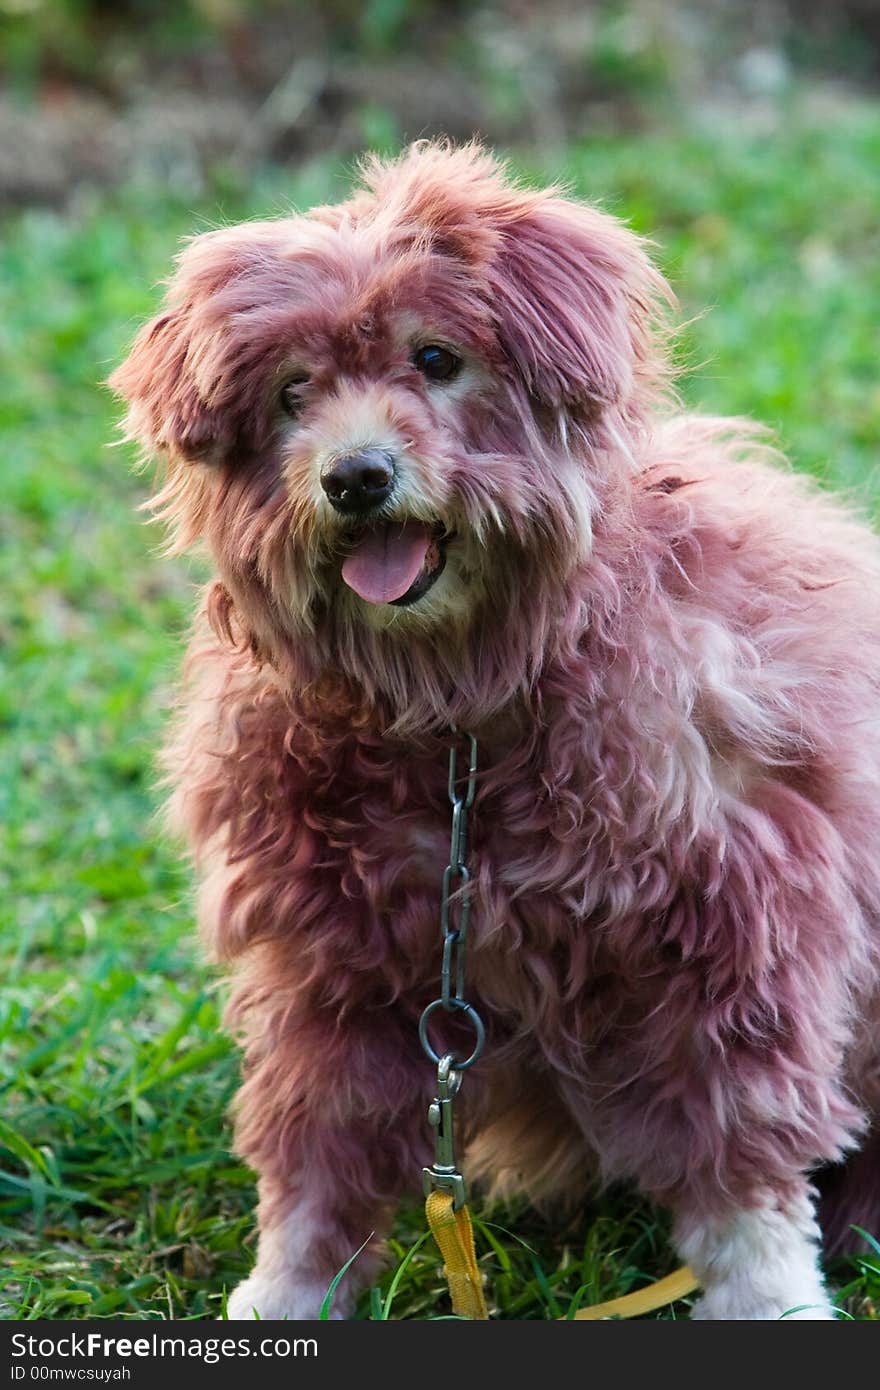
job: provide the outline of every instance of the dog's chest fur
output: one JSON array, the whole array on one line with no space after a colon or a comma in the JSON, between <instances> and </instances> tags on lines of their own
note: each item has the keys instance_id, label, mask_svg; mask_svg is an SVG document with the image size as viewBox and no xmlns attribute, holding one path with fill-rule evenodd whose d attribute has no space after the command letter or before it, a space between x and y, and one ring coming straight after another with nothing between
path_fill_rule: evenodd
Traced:
<instances>
[{"instance_id":1,"label":"dog's chest fur","mask_svg":"<svg viewBox=\"0 0 880 1390\"><path fill-rule=\"evenodd\" d=\"M656 1000L656 976L680 965L677 953L660 942L663 909L675 891L668 855L649 841L654 818L623 806L630 772L615 765L613 732L599 710L592 733L585 737L584 718L570 747L564 712L550 707L542 727L522 719L500 734L497 726L480 740L480 781L471 821L469 860L473 876L472 930L468 953L468 993L484 1012L495 1046L526 1040L538 1048L545 1033L557 1067L567 1040L574 1059ZM291 954L322 965L309 971L308 989L329 999L344 978L346 1005L383 1006L393 1001L414 1017L439 988L441 882L449 854L451 812L447 795L447 738L441 735L424 745L351 732L333 735L326 731L295 731L287 739L274 790L262 797L260 818L241 822L247 835L261 825L259 857L275 859L282 902L288 902L285 934Z\"/></svg>"}]
</instances>

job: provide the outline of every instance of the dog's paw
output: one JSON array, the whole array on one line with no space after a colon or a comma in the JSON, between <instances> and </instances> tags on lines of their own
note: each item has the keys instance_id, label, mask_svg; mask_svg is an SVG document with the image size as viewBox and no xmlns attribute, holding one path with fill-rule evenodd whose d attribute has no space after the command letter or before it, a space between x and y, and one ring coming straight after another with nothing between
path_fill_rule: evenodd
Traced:
<instances>
[{"instance_id":1,"label":"dog's paw","mask_svg":"<svg viewBox=\"0 0 880 1390\"><path fill-rule=\"evenodd\" d=\"M318 1319L327 1289L313 1284L301 1284L276 1277L263 1277L256 1271L230 1294L227 1301L227 1315L229 1320L287 1320L294 1321ZM331 1305L328 1316L331 1320L344 1318L345 1314Z\"/></svg>"},{"instance_id":2,"label":"dog's paw","mask_svg":"<svg viewBox=\"0 0 880 1390\"><path fill-rule=\"evenodd\" d=\"M696 1320L766 1321L771 1320L833 1320L834 1312L824 1285L818 1255L818 1230L806 1186L782 1208L771 1194L762 1204L734 1212L725 1219L696 1222L678 1238L680 1252L699 1278L704 1293L691 1315Z\"/></svg>"},{"instance_id":3,"label":"dog's paw","mask_svg":"<svg viewBox=\"0 0 880 1390\"><path fill-rule=\"evenodd\" d=\"M720 1286L708 1291L695 1306L691 1315L692 1320L731 1320L746 1321L769 1320L834 1320L834 1311L826 1296L813 1294L811 1302L793 1299L789 1300L763 1298L755 1291L738 1289L734 1290L726 1286Z\"/></svg>"}]
</instances>

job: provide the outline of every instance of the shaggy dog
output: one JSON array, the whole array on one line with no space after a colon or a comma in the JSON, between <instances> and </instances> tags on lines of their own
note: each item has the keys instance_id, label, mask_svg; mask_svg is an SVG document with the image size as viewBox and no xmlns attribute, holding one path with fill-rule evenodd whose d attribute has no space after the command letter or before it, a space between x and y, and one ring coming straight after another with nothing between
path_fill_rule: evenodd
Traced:
<instances>
[{"instance_id":1,"label":"shaggy dog","mask_svg":"<svg viewBox=\"0 0 880 1390\"><path fill-rule=\"evenodd\" d=\"M880 545L864 524L770 458L753 426L680 414L671 402L662 312L669 293L638 238L614 219L557 193L519 188L481 148L420 143L392 162L370 161L350 202L199 235L182 252L163 313L142 331L111 385L128 401L127 432L168 464L156 505L179 549L203 540L217 569L196 622L183 704L167 756L174 824L187 838L199 872L201 928L215 956L236 966L231 1022L244 1033L247 1075L237 1103L237 1150L259 1173L259 1254L252 1274L230 1299L230 1317L314 1318L333 1274L418 1183L432 1147L424 1110L435 1080L416 1039L420 1011L438 993L440 882L450 843L446 761L452 724L479 737L481 774L472 819L473 904L468 993L487 1022L487 1051L462 1092L471 1175L539 1194L577 1192L589 1180L627 1180L673 1213L675 1245L702 1281L701 1318L831 1317L820 1267L813 1173L833 1163L827 1233L838 1245L851 1220L880 1218L878 1166L878 915L880 911ZM372 1267L367 1253L338 1290L343 1312ZM451 1028L450 1046L470 1050L471 1034Z\"/></svg>"}]
</instances>

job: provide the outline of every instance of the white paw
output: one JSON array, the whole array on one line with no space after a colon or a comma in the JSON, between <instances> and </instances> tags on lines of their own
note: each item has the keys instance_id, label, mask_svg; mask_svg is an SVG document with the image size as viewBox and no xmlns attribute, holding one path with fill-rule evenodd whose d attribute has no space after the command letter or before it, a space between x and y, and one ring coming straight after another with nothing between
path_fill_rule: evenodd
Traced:
<instances>
[{"instance_id":1,"label":"white paw","mask_svg":"<svg viewBox=\"0 0 880 1390\"><path fill-rule=\"evenodd\" d=\"M227 1301L227 1315L230 1320L251 1320L258 1316L260 1320L318 1320L327 1289L313 1284L304 1284L277 1275L265 1276L256 1271L233 1291ZM337 1306L330 1305L329 1319L342 1319L345 1315Z\"/></svg>"},{"instance_id":2,"label":"white paw","mask_svg":"<svg viewBox=\"0 0 880 1390\"><path fill-rule=\"evenodd\" d=\"M825 1290L818 1260L818 1231L806 1187L798 1197L791 1199L783 1210L771 1195L762 1205L737 1211L723 1220L710 1220L694 1225L679 1240L679 1248L701 1282L705 1293L691 1315L696 1320L833 1320L834 1313Z\"/></svg>"},{"instance_id":3,"label":"white paw","mask_svg":"<svg viewBox=\"0 0 880 1390\"><path fill-rule=\"evenodd\" d=\"M728 1285L721 1285L706 1292L695 1306L691 1315L692 1320L834 1320L834 1311L824 1294L816 1291L800 1299L762 1298L756 1290L731 1289Z\"/></svg>"}]
</instances>

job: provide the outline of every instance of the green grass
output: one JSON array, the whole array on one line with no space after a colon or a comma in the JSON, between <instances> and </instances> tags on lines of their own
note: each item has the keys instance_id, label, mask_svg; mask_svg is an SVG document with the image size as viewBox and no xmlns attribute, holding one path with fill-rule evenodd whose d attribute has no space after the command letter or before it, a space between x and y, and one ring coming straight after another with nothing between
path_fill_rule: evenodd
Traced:
<instances>
[{"instance_id":1,"label":"green grass","mask_svg":"<svg viewBox=\"0 0 880 1390\"><path fill-rule=\"evenodd\" d=\"M178 237L195 228L341 193L343 174L318 165L294 179L268 171L246 193L232 183L197 205L143 188L83 200L70 214L31 210L6 222L0 253L0 335L4 500L0 521L0 630L6 657L0 677L0 813L4 825L0 935L6 985L0 1003L0 1304L6 1317L210 1317L253 1259L252 1176L229 1156L226 1107L236 1083L237 1059L219 1024L221 992L195 947L187 873L155 827L151 768L190 611L195 570L156 558L156 536L135 512L146 490L125 452L111 448L115 410L100 384L156 298ZM590 141L569 150L562 169L525 165L531 174L565 175L658 240L660 257L693 319L682 340L686 399L711 410L749 413L774 425L798 464L875 504L880 421L876 310L880 297L880 107L862 105L813 125L794 108L783 132L758 138L732 127ZM624 1193L573 1219L541 1218L523 1209L479 1213L478 1236L493 1305L501 1318L563 1318L575 1302L613 1297L674 1267L663 1219ZM388 1299L394 1267L361 1306L363 1316L432 1317L447 1312L435 1255L427 1242L415 1250ZM876 1316L880 1266L876 1258L840 1263L831 1270L849 1316ZM416 1209L400 1214L391 1247L399 1265L422 1233Z\"/></svg>"}]
</instances>

